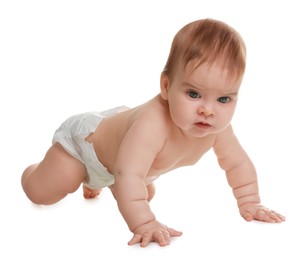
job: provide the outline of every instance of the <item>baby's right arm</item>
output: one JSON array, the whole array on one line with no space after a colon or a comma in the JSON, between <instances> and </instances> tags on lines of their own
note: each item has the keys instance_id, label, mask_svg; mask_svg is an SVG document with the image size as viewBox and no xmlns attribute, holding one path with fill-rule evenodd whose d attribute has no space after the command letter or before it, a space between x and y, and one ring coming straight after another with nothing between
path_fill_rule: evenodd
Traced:
<instances>
[{"instance_id":1,"label":"baby's right arm","mask_svg":"<svg viewBox=\"0 0 306 260\"><path fill-rule=\"evenodd\" d=\"M164 138L156 121L153 123L140 118L131 126L120 146L113 174L115 178L114 190L119 209L129 228L134 234L133 238L130 240L129 245L140 243L141 246L145 247L152 241L156 242L161 246L169 245L171 236L178 236L182 233L169 228L157 221L154 214L151 210L148 200L148 192L144 181L147 174L150 170L157 153L161 150L164 144Z\"/></svg>"},{"instance_id":2,"label":"baby's right arm","mask_svg":"<svg viewBox=\"0 0 306 260\"><path fill-rule=\"evenodd\" d=\"M117 175L116 179L115 192L117 199L119 209L130 229L134 234L133 238L128 242L129 246L138 243L143 247L147 246L152 241L157 242L160 246L164 246L170 244L170 237L181 235L181 233L164 225L156 220L154 213L152 212L148 200L147 202L148 194L143 179L136 176L130 176L124 173Z\"/></svg>"}]
</instances>

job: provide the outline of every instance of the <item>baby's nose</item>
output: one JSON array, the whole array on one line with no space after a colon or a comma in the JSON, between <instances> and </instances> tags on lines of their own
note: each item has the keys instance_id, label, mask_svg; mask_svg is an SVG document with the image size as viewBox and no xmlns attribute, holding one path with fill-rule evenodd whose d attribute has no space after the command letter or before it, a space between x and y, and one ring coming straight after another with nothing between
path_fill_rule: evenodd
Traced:
<instances>
[{"instance_id":1,"label":"baby's nose","mask_svg":"<svg viewBox=\"0 0 306 260\"><path fill-rule=\"evenodd\" d=\"M198 113L199 115L203 115L207 117L213 117L215 115L215 111L214 111L213 107L209 106L200 106L198 109Z\"/></svg>"}]
</instances>

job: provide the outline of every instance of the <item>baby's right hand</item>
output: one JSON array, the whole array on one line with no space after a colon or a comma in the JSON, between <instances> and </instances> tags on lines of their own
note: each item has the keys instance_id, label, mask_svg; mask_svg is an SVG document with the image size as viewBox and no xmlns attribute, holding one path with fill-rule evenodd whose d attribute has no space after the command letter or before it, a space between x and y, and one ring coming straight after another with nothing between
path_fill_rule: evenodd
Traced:
<instances>
[{"instance_id":1,"label":"baby's right hand","mask_svg":"<svg viewBox=\"0 0 306 260\"><path fill-rule=\"evenodd\" d=\"M145 247L151 242L155 242L159 244L161 246L165 246L170 244L170 237L182 236L182 232L169 228L165 225L162 224L155 220L150 222L149 222L138 227L133 231L134 235L132 239L128 242L128 245L133 245L139 242L141 247Z\"/></svg>"}]
</instances>

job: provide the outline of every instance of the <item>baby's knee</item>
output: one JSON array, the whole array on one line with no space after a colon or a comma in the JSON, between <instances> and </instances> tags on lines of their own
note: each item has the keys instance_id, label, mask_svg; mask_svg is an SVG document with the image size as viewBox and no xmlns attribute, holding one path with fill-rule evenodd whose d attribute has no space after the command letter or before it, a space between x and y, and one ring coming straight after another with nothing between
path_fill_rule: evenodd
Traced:
<instances>
[{"instance_id":1,"label":"baby's knee","mask_svg":"<svg viewBox=\"0 0 306 260\"><path fill-rule=\"evenodd\" d=\"M23 189L23 190L30 201L36 204L42 204L40 201L36 193L36 196L33 187L33 186L31 183L31 175L33 172L35 168L35 165L32 165L25 169L25 170L22 175L21 180L21 185Z\"/></svg>"},{"instance_id":2,"label":"baby's knee","mask_svg":"<svg viewBox=\"0 0 306 260\"><path fill-rule=\"evenodd\" d=\"M51 196L54 194L51 194L47 188L40 185L39 179L37 177L37 172L35 171L37 168L38 164L34 164L26 168L21 177L21 185L25 193L29 200L35 204L42 205L50 205L55 203L67 195L68 194L59 194L56 196Z\"/></svg>"},{"instance_id":3,"label":"baby's knee","mask_svg":"<svg viewBox=\"0 0 306 260\"><path fill-rule=\"evenodd\" d=\"M33 172L37 167L37 164L33 164L35 165L31 165L25 169L21 177L21 183L23 190L27 193L29 182L30 177Z\"/></svg>"},{"instance_id":4,"label":"baby's knee","mask_svg":"<svg viewBox=\"0 0 306 260\"><path fill-rule=\"evenodd\" d=\"M23 187L23 188L26 195L29 200L33 203L39 205L51 205L56 203L68 195L67 193L54 194L47 191L44 191L36 187L35 185L32 186L28 184Z\"/></svg>"}]
</instances>

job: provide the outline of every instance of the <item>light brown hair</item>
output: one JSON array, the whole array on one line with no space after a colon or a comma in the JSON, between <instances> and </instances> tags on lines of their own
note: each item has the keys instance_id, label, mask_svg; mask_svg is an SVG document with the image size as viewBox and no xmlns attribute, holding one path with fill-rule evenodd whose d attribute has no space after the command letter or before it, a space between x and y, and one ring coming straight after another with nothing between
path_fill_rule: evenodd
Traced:
<instances>
[{"instance_id":1,"label":"light brown hair","mask_svg":"<svg viewBox=\"0 0 306 260\"><path fill-rule=\"evenodd\" d=\"M222 66L228 70L228 77L233 78L239 77L244 74L246 63L246 48L243 39L237 31L225 23L217 20L209 19L205 19L192 22L184 26L174 37L168 59L163 71L170 79L173 77L178 64L182 64L184 69L191 62L193 62L193 70L205 62L211 65L215 63L221 63Z\"/></svg>"}]
</instances>

